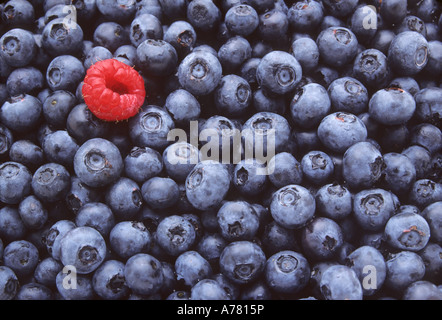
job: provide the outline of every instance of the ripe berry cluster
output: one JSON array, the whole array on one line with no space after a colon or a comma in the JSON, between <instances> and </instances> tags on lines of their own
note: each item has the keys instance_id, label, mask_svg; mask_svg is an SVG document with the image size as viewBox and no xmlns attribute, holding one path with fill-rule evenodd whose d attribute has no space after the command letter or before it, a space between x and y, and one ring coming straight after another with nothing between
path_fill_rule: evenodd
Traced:
<instances>
[{"instance_id":1,"label":"ripe berry cluster","mask_svg":"<svg viewBox=\"0 0 442 320\"><path fill-rule=\"evenodd\" d=\"M437 0L11 0L0 3L0 300L93 300L149 299L154 300L266 300L311 299L323 300L442 299L442 41L441 3ZM249 146L256 147L262 141L268 162L246 152ZM175 129L186 137L178 142L169 138ZM207 159L209 149L220 157ZM229 132L242 132L238 141ZM216 133L204 141L206 130Z\"/></svg>"}]
</instances>

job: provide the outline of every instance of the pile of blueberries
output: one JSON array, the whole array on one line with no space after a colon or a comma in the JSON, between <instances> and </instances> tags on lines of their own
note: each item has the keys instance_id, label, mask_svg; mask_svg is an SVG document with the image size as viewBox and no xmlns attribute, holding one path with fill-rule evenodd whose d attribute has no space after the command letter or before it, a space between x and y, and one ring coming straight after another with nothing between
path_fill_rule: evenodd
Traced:
<instances>
[{"instance_id":1,"label":"pile of blueberries","mask_svg":"<svg viewBox=\"0 0 442 320\"><path fill-rule=\"evenodd\" d=\"M11 0L0 5L0 299L119 300L307 300L442 299L442 5L436 0ZM82 80L93 63L113 58L133 67L144 79L148 97L136 117L115 123L101 120L89 111L82 94ZM191 143L194 122L199 133L212 128L220 137L209 142L227 155L225 132L248 130L253 145L275 132L275 155L265 163L252 156L227 163L201 157L208 140ZM172 140L167 137L173 129L183 129L189 140Z\"/></svg>"}]
</instances>

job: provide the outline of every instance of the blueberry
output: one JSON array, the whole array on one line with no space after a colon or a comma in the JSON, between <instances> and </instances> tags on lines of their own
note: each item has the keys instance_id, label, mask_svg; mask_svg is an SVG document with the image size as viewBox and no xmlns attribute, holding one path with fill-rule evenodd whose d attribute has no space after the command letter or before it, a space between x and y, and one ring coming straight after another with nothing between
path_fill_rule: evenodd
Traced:
<instances>
[{"instance_id":1,"label":"blueberry","mask_svg":"<svg viewBox=\"0 0 442 320\"><path fill-rule=\"evenodd\" d=\"M151 244L153 239L150 233L144 225L143 223L134 221L121 221L112 228L109 235L109 242L112 249L118 256L124 259L128 259L134 255L140 253L147 253L150 249Z\"/></svg>"},{"instance_id":2,"label":"blueberry","mask_svg":"<svg viewBox=\"0 0 442 320\"><path fill-rule=\"evenodd\" d=\"M300 64L303 70L307 72L314 70L318 66L319 62L319 51L318 47L316 43L313 39L305 37L306 38L301 38L294 41L293 42L290 49L291 52Z\"/></svg>"},{"instance_id":3,"label":"blueberry","mask_svg":"<svg viewBox=\"0 0 442 320\"><path fill-rule=\"evenodd\" d=\"M439 256L442 252L441 246L437 243L429 242L425 248L417 253L421 257L424 262L425 266L425 274L424 279L437 283L441 276L441 266L442 262Z\"/></svg>"},{"instance_id":4,"label":"blueberry","mask_svg":"<svg viewBox=\"0 0 442 320\"><path fill-rule=\"evenodd\" d=\"M404 300L442 300L442 294L440 290L435 284L427 281L415 281L407 287L402 298Z\"/></svg>"},{"instance_id":5,"label":"blueberry","mask_svg":"<svg viewBox=\"0 0 442 320\"><path fill-rule=\"evenodd\" d=\"M272 51L264 56L258 66L256 73L258 84L271 92L277 94L285 94L293 90L300 81L302 77L302 68L301 66L294 56L286 52L280 51Z\"/></svg>"},{"instance_id":6,"label":"blueberry","mask_svg":"<svg viewBox=\"0 0 442 320\"><path fill-rule=\"evenodd\" d=\"M34 94L39 92L44 86L44 78L42 72L33 66L29 67L18 68L11 72L6 82L7 89L10 96L16 96L22 94Z\"/></svg>"},{"instance_id":7,"label":"blueberry","mask_svg":"<svg viewBox=\"0 0 442 320\"><path fill-rule=\"evenodd\" d=\"M323 217L316 217L302 228L301 244L304 252L307 257L315 261L323 261L330 260L336 257L337 254L344 242L342 229L334 220Z\"/></svg>"},{"instance_id":8,"label":"blueberry","mask_svg":"<svg viewBox=\"0 0 442 320\"><path fill-rule=\"evenodd\" d=\"M0 295L0 299L3 300L13 300L19 290L20 284L19 286L19 281L16 275L12 269L8 267L4 266L0 266L0 289L1 287Z\"/></svg>"},{"instance_id":9,"label":"blueberry","mask_svg":"<svg viewBox=\"0 0 442 320\"><path fill-rule=\"evenodd\" d=\"M186 12L187 4L185 0L158 0L164 15L166 19L174 20L178 19L183 18L186 16Z\"/></svg>"},{"instance_id":10,"label":"blueberry","mask_svg":"<svg viewBox=\"0 0 442 320\"><path fill-rule=\"evenodd\" d=\"M18 204L24 197L28 196L31 192L31 187L32 175L28 168L20 163L16 162L4 162L0 167L0 188L1 192L0 201L6 204Z\"/></svg>"},{"instance_id":11,"label":"blueberry","mask_svg":"<svg viewBox=\"0 0 442 320\"><path fill-rule=\"evenodd\" d=\"M261 12L259 16L259 23L257 31L258 34L263 41L270 44L277 44L284 43L287 39L287 32L289 31L290 23L286 13L280 10L272 9L265 12Z\"/></svg>"},{"instance_id":12,"label":"blueberry","mask_svg":"<svg viewBox=\"0 0 442 320\"><path fill-rule=\"evenodd\" d=\"M329 27L321 32L318 36L316 41L317 43L320 55L322 61L328 65L336 67L342 67L353 60L357 54L358 42L357 38L353 32L349 29L344 27Z\"/></svg>"},{"instance_id":13,"label":"blueberry","mask_svg":"<svg viewBox=\"0 0 442 320\"><path fill-rule=\"evenodd\" d=\"M416 170L416 179L421 179L425 177L429 171L431 160L431 155L429 151L423 147L416 145L412 145L407 148L403 150L401 154L407 156L414 165Z\"/></svg>"},{"instance_id":14,"label":"blueberry","mask_svg":"<svg viewBox=\"0 0 442 320\"><path fill-rule=\"evenodd\" d=\"M101 138L108 134L110 128L108 123L96 117L89 109L86 104L82 103L73 107L69 113L67 117L66 124L66 128L70 135L79 143L83 143L90 139L95 138Z\"/></svg>"},{"instance_id":15,"label":"blueberry","mask_svg":"<svg viewBox=\"0 0 442 320\"><path fill-rule=\"evenodd\" d=\"M110 21L106 21L99 24L94 31L93 38L93 42L96 46L100 46L104 47L113 52L117 49L123 45L130 43L130 40L128 32L123 26L116 22Z\"/></svg>"},{"instance_id":16,"label":"blueberry","mask_svg":"<svg viewBox=\"0 0 442 320\"><path fill-rule=\"evenodd\" d=\"M317 131L318 137L324 146L333 152L344 153L351 147L366 140L368 134L367 129L363 121L353 114L345 112L335 112L324 117L319 124Z\"/></svg>"},{"instance_id":17,"label":"blueberry","mask_svg":"<svg viewBox=\"0 0 442 320\"><path fill-rule=\"evenodd\" d=\"M185 252L191 248L195 243L196 235L196 231L193 225L185 218L181 216L176 215L172 215L163 219L159 224L157 228L156 235L156 240L157 244L169 254L173 256L177 256Z\"/></svg>"},{"instance_id":18,"label":"blueberry","mask_svg":"<svg viewBox=\"0 0 442 320\"><path fill-rule=\"evenodd\" d=\"M30 22L35 20L35 11L33 5L29 1L21 0L11 0L6 2L2 11L1 17L3 21L8 27L12 28L21 27L26 28L30 26Z\"/></svg>"},{"instance_id":19,"label":"blueberry","mask_svg":"<svg viewBox=\"0 0 442 320\"><path fill-rule=\"evenodd\" d=\"M219 233L210 233L206 232L202 237L200 241L198 242L196 247L196 251L211 264L213 270L219 266L219 258L223 250L228 243L228 241Z\"/></svg>"},{"instance_id":20,"label":"blueberry","mask_svg":"<svg viewBox=\"0 0 442 320\"><path fill-rule=\"evenodd\" d=\"M435 182L430 179L418 179L413 184L409 193L409 199L410 203L416 206L421 210L430 204L434 202L441 201L442 199L442 184Z\"/></svg>"},{"instance_id":21,"label":"blueberry","mask_svg":"<svg viewBox=\"0 0 442 320\"><path fill-rule=\"evenodd\" d=\"M8 267L12 269L19 279L32 274L35 268L39 261L39 254L38 250L31 242L24 240L19 240L11 242L5 247L3 256L3 260L4 266Z\"/></svg>"},{"instance_id":22,"label":"blueberry","mask_svg":"<svg viewBox=\"0 0 442 320\"><path fill-rule=\"evenodd\" d=\"M421 215L412 213L403 213L392 216L386 223L384 231L386 239L389 245L399 250L418 251L424 248L427 244L430 238L430 228L426 220Z\"/></svg>"},{"instance_id":23,"label":"blueberry","mask_svg":"<svg viewBox=\"0 0 442 320\"><path fill-rule=\"evenodd\" d=\"M442 132L439 128L434 125L427 123L423 123L416 125L413 129L411 133L411 144L421 146L425 148L432 154L442 149Z\"/></svg>"},{"instance_id":24,"label":"blueberry","mask_svg":"<svg viewBox=\"0 0 442 320\"><path fill-rule=\"evenodd\" d=\"M427 36L426 24L423 20L418 17L414 15L407 15L398 25L395 30L396 34L407 31L414 31L419 33L425 37Z\"/></svg>"},{"instance_id":25,"label":"blueberry","mask_svg":"<svg viewBox=\"0 0 442 320\"><path fill-rule=\"evenodd\" d=\"M380 6L379 10L384 22L391 24L395 24L399 23L406 17L407 13L407 3L397 0L390 0L380 3Z\"/></svg>"},{"instance_id":26,"label":"blueberry","mask_svg":"<svg viewBox=\"0 0 442 320\"><path fill-rule=\"evenodd\" d=\"M309 32L314 30L318 27L322 20L324 15L323 5L319 1L303 0L295 3L289 8L287 16L290 23L291 28L296 31L301 32Z\"/></svg>"},{"instance_id":27,"label":"blueberry","mask_svg":"<svg viewBox=\"0 0 442 320\"><path fill-rule=\"evenodd\" d=\"M299 292L307 286L310 278L310 268L309 263L303 255L297 252L287 250L279 252L273 255L267 260L265 268L265 276L268 286L273 290L280 293L289 293L291 294Z\"/></svg>"},{"instance_id":28,"label":"blueberry","mask_svg":"<svg viewBox=\"0 0 442 320\"><path fill-rule=\"evenodd\" d=\"M194 49L197 39L197 34L192 24L186 21L180 20L182 21L176 21L171 23L168 28L164 33L163 39L172 45L175 49L179 56L183 56L188 54Z\"/></svg>"},{"instance_id":29,"label":"blueberry","mask_svg":"<svg viewBox=\"0 0 442 320\"><path fill-rule=\"evenodd\" d=\"M442 99L442 88L432 87L434 88L425 88L417 92L415 96L416 106L416 116L423 121L436 124L442 119L442 109L441 105L438 101Z\"/></svg>"},{"instance_id":30,"label":"blueberry","mask_svg":"<svg viewBox=\"0 0 442 320\"><path fill-rule=\"evenodd\" d=\"M353 65L353 76L359 80L367 86L367 87L380 89L385 87L390 79L390 70L387 59L386 55L377 49L366 49L357 55L354 60Z\"/></svg>"},{"instance_id":31,"label":"blueberry","mask_svg":"<svg viewBox=\"0 0 442 320\"><path fill-rule=\"evenodd\" d=\"M61 300L67 300L77 301L86 300L90 300L95 298L95 294L90 277L80 274L76 275L75 290L72 289L74 285L72 282L73 280L69 277L72 277L72 271L68 270L62 270L57 274L56 279L56 287Z\"/></svg>"},{"instance_id":32,"label":"blueberry","mask_svg":"<svg viewBox=\"0 0 442 320\"><path fill-rule=\"evenodd\" d=\"M71 185L71 179L69 171L62 165L57 163L46 163L38 168L34 174L32 178L31 184L33 192L38 198L44 202L49 203L53 203L60 200L64 199L67 194Z\"/></svg>"},{"instance_id":33,"label":"blueberry","mask_svg":"<svg viewBox=\"0 0 442 320\"><path fill-rule=\"evenodd\" d=\"M185 57L180 64L178 70L178 75L179 81L183 88L194 95L207 95L214 91L218 85L222 77L222 67L220 62L217 57L210 53L207 53L203 51L194 51Z\"/></svg>"},{"instance_id":34,"label":"blueberry","mask_svg":"<svg viewBox=\"0 0 442 320\"><path fill-rule=\"evenodd\" d=\"M324 0L322 2L324 6L332 16L339 18L343 18L347 16L354 11L358 4L358 0L348 0L341 3L330 0Z\"/></svg>"},{"instance_id":35,"label":"blueberry","mask_svg":"<svg viewBox=\"0 0 442 320\"><path fill-rule=\"evenodd\" d=\"M277 188L281 188L287 185L295 184L299 184L302 182L303 176L301 165L297 159L290 153L286 152L282 152L277 154L269 161L268 166L270 168L274 168L273 172L269 175L269 179L272 184Z\"/></svg>"},{"instance_id":36,"label":"blueberry","mask_svg":"<svg viewBox=\"0 0 442 320\"><path fill-rule=\"evenodd\" d=\"M161 262L151 255L144 253L139 253L129 258L126 263L124 269L124 276L126 280L126 284L134 293L142 295L149 295L157 293L163 284L164 279Z\"/></svg>"},{"instance_id":37,"label":"blueberry","mask_svg":"<svg viewBox=\"0 0 442 320\"><path fill-rule=\"evenodd\" d=\"M71 185L67 194L65 198L65 202L68 210L75 214L77 214L80 208L84 205L90 202L96 202L100 199L100 195L97 189L92 188L88 186L81 182L81 180L75 175L71 175Z\"/></svg>"},{"instance_id":38,"label":"blueberry","mask_svg":"<svg viewBox=\"0 0 442 320\"><path fill-rule=\"evenodd\" d=\"M315 197L318 213L325 217L338 221L343 219L351 214L353 209L353 199L352 194L345 186L338 184L334 183L332 184L326 184L319 188L316 193Z\"/></svg>"},{"instance_id":39,"label":"blueberry","mask_svg":"<svg viewBox=\"0 0 442 320\"><path fill-rule=\"evenodd\" d=\"M354 195L353 204L354 217L359 224L361 228L367 231L374 232L383 230L387 222L395 213L395 209L392 196L390 192L379 188L374 189L367 189L359 192Z\"/></svg>"},{"instance_id":40,"label":"blueberry","mask_svg":"<svg viewBox=\"0 0 442 320\"><path fill-rule=\"evenodd\" d=\"M264 191L267 186L268 180L266 173L265 165L255 159L250 160L243 160L235 166L233 174L233 183L236 189L242 194L246 196L255 196L260 194Z\"/></svg>"},{"instance_id":41,"label":"blueberry","mask_svg":"<svg viewBox=\"0 0 442 320\"><path fill-rule=\"evenodd\" d=\"M326 65L324 65L320 60L320 64L312 71L312 79L316 82L327 88L329 87L332 82L340 77L340 75L338 71Z\"/></svg>"},{"instance_id":42,"label":"blueberry","mask_svg":"<svg viewBox=\"0 0 442 320\"><path fill-rule=\"evenodd\" d=\"M246 37L252 34L257 28L259 24L259 19L258 14L255 9L251 6L247 4L239 4L232 7L226 12L225 17L225 22L228 29L232 34L238 35Z\"/></svg>"},{"instance_id":43,"label":"blueberry","mask_svg":"<svg viewBox=\"0 0 442 320\"><path fill-rule=\"evenodd\" d=\"M147 74L158 76L166 76L173 73L178 63L178 57L175 48L167 42L163 40L147 39L139 44L137 50L137 63L140 69Z\"/></svg>"},{"instance_id":44,"label":"blueberry","mask_svg":"<svg viewBox=\"0 0 442 320\"><path fill-rule=\"evenodd\" d=\"M384 176L383 178L386 184L391 191L398 195L407 194L414 183L416 179L416 169L414 165L409 158L404 155L397 153L388 153L383 155L385 167L383 172Z\"/></svg>"},{"instance_id":45,"label":"blueberry","mask_svg":"<svg viewBox=\"0 0 442 320\"><path fill-rule=\"evenodd\" d=\"M19 240L23 238L27 232L27 229L20 217L18 210L15 206L6 206L0 209L0 236L6 241L14 241Z\"/></svg>"},{"instance_id":46,"label":"blueberry","mask_svg":"<svg viewBox=\"0 0 442 320\"><path fill-rule=\"evenodd\" d=\"M182 280L185 285L191 287L195 285L201 280L211 277L213 272L211 267L208 261L201 256L198 252L194 251L186 251L178 256L175 262L175 269L177 280Z\"/></svg>"},{"instance_id":47,"label":"blueberry","mask_svg":"<svg viewBox=\"0 0 442 320\"><path fill-rule=\"evenodd\" d=\"M259 219L257 214L253 207L248 203L244 201L227 201L222 205L217 214L218 222L221 235L228 241L252 240L257 233L259 226Z\"/></svg>"},{"instance_id":48,"label":"blueberry","mask_svg":"<svg viewBox=\"0 0 442 320\"><path fill-rule=\"evenodd\" d=\"M68 168L71 168L73 164L73 159L75 155L79 148L79 146L74 138L65 130L58 130L51 133L46 136L43 142L42 148L45 155L47 161L54 162L62 165Z\"/></svg>"},{"instance_id":49,"label":"blueberry","mask_svg":"<svg viewBox=\"0 0 442 320\"><path fill-rule=\"evenodd\" d=\"M416 281L422 280L425 274L425 267L424 263L422 259L417 253L406 250L396 253L391 255L386 261L387 273L387 277L385 281L385 286L390 289L397 292L402 292L411 284Z\"/></svg>"},{"instance_id":50,"label":"blueberry","mask_svg":"<svg viewBox=\"0 0 442 320\"><path fill-rule=\"evenodd\" d=\"M38 126L41 120L42 110L42 103L36 97L26 94L20 94L20 95L12 97L1 106L0 111L0 121L11 130L16 132L23 133L30 132ZM24 114L28 115L25 117L21 116Z\"/></svg>"},{"instance_id":51,"label":"blueberry","mask_svg":"<svg viewBox=\"0 0 442 320\"><path fill-rule=\"evenodd\" d=\"M81 61L77 58L71 55L59 55L52 60L47 68L46 77L47 82L50 89L54 91L60 90L64 90L72 92L75 92L79 83L82 81L85 75L85 70Z\"/></svg>"},{"instance_id":52,"label":"blueberry","mask_svg":"<svg viewBox=\"0 0 442 320\"><path fill-rule=\"evenodd\" d=\"M106 48L101 46L96 46L89 50L84 60L84 65L85 69L88 69L97 62L104 60L113 58L113 53Z\"/></svg>"},{"instance_id":53,"label":"blueberry","mask_svg":"<svg viewBox=\"0 0 442 320\"><path fill-rule=\"evenodd\" d=\"M57 18L47 23L43 29L42 38L42 45L46 52L53 56L64 55L75 55L81 50L83 42L83 30L77 23L73 22L69 24L65 24L65 18Z\"/></svg>"},{"instance_id":54,"label":"blueberry","mask_svg":"<svg viewBox=\"0 0 442 320\"><path fill-rule=\"evenodd\" d=\"M404 124L411 119L416 109L416 103L411 94L401 89L393 88L378 90L371 98L369 104L369 112L370 116L377 121L385 125L395 125ZM385 110L389 110L389 112L385 112Z\"/></svg>"},{"instance_id":55,"label":"blueberry","mask_svg":"<svg viewBox=\"0 0 442 320\"><path fill-rule=\"evenodd\" d=\"M38 301L49 300L53 300L53 295L52 291L48 288L41 284L35 283L28 283L20 287L19 291L16 296L16 300L20 300L31 301L33 300Z\"/></svg>"},{"instance_id":56,"label":"blueberry","mask_svg":"<svg viewBox=\"0 0 442 320\"><path fill-rule=\"evenodd\" d=\"M14 138L13 134L10 129L7 128L7 127L0 123L0 159L3 159L6 155L10 154L10 149L12 145L14 142Z\"/></svg>"},{"instance_id":57,"label":"blueberry","mask_svg":"<svg viewBox=\"0 0 442 320\"><path fill-rule=\"evenodd\" d=\"M320 282L320 291L326 300L363 300L363 289L357 275L355 271L347 266L339 265L335 265L327 268L322 275Z\"/></svg>"},{"instance_id":58,"label":"blueberry","mask_svg":"<svg viewBox=\"0 0 442 320\"><path fill-rule=\"evenodd\" d=\"M125 265L121 261L113 260L106 260L94 273L92 279L92 283L94 291L103 299L110 300L117 300L125 298L129 294L129 289L125 283L124 273L124 269Z\"/></svg>"},{"instance_id":59,"label":"blueberry","mask_svg":"<svg viewBox=\"0 0 442 320\"><path fill-rule=\"evenodd\" d=\"M60 257L60 244L61 240L66 234L68 232L76 227L75 223L69 220L58 220L47 230L43 236L42 240L45 245L48 252L50 256L60 262L61 255Z\"/></svg>"},{"instance_id":60,"label":"blueberry","mask_svg":"<svg viewBox=\"0 0 442 320\"><path fill-rule=\"evenodd\" d=\"M321 121L329 112L331 108L331 102L326 89L322 85L315 83L310 83L304 86L303 86L296 91L290 104L290 108L292 119L297 126L307 129L317 127Z\"/></svg>"},{"instance_id":61,"label":"blueberry","mask_svg":"<svg viewBox=\"0 0 442 320\"><path fill-rule=\"evenodd\" d=\"M60 255L61 261L65 266L70 265L75 267L78 274L88 274L96 270L104 260L106 256L106 243L103 237L96 229L89 227L75 227L66 233L60 241Z\"/></svg>"},{"instance_id":62,"label":"blueberry","mask_svg":"<svg viewBox=\"0 0 442 320\"><path fill-rule=\"evenodd\" d=\"M140 112L134 117L129 120L129 134L132 141L137 147L149 147L162 152L171 142L168 139L169 132L175 128L175 124L169 113L164 109L154 105L149 105L141 108Z\"/></svg>"},{"instance_id":63,"label":"blueberry","mask_svg":"<svg viewBox=\"0 0 442 320\"><path fill-rule=\"evenodd\" d=\"M46 223L48 219L48 212L47 210L38 198L33 195L30 195L22 200L19 204L18 209L19 214L21 219L26 227L27 228L32 230L33 229L37 230L43 227Z\"/></svg>"},{"instance_id":64,"label":"blueberry","mask_svg":"<svg viewBox=\"0 0 442 320\"><path fill-rule=\"evenodd\" d=\"M197 210L205 210L216 207L221 204L230 188L231 179L230 174L226 167L222 164L218 162L210 160L203 160L196 165L189 174L186 180L186 194L189 201Z\"/></svg>"},{"instance_id":65,"label":"blueberry","mask_svg":"<svg viewBox=\"0 0 442 320\"><path fill-rule=\"evenodd\" d=\"M58 273L62 271L63 266L60 262L51 257L48 257L41 260L37 265L34 272L34 277L37 283L41 284L49 288L55 287L56 283L56 277Z\"/></svg>"},{"instance_id":66,"label":"blueberry","mask_svg":"<svg viewBox=\"0 0 442 320\"><path fill-rule=\"evenodd\" d=\"M187 20L193 25L196 30L208 32L215 29L218 25L221 20L221 12L217 6L213 2L209 0L193 0L188 3L187 8Z\"/></svg>"},{"instance_id":67,"label":"blueberry","mask_svg":"<svg viewBox=\"0 0 442 320\"><path fill-rule=\"evenodd\" d=\"M106 18L111 21L125 22L131 19L135 14L136 9L136 5L135 1L121 1L113 0L109 1L101 0L97 0L96 5L99 12Z\"/></svg>"},{"instance_id":68,"label":"blueberry","mask_svg":"<svg viewBox=\"0 0 442 320\"><path fill-rule=\"evenodd\" d=\"M441 75L442 73L442 66L440 60L441 62L442 57L440 51L441 53L442 47L442 42L438 40L433 40L428 42L429 48L429 56L427 65L426 65L424 70L428 72L430 74L437 77Z\"/></svg>"},{"instance_id":69,"label":"blueberry","mask_svg":"<svg viewBox=\"0 0 442 320\"><path fill-rule=\"evenodd\" d=\"M66 122L69 114L76 104L77 100L74 94L68 91L62 90L52 92L47 96L43 102L43 115L46 121L51 127L60 129L66 126Z\"/></svg>"},{"instance_id":70,"label":"blueberry","mask_svg":"<svg viewBox=\"0 0 442 320\"><path fill-rule=\"evenodd\" d=\"M28 65L35 57L37 52L37 47L33 35L30 31L19 28L13 28L2 35L0 39L0 55L9 66L15 68L24 67Z\"/></svg>"},{"instance_id":71,"label":"blueberry","mask_svg":"<svg viewBox=\"0 0 442 320\"><path fill-rule=\"evenodd\" d=\"M270 289L266 283L267 282L263 280L259 281L260 280L257 281L244 287L243 291L241 292L240 299L245 300L253 301L257 301L262 300L267 301L272 299L272 293Z\"/></svg>"},{"instance_id":72,"label":"blueberry","mask_svg":"<svg viewBox=\"0 0 442 320\"><path fill-rule=\"evenodd\" d=\"M304 155L301 161L301 168L303 173L303 177L308 181L314 184L319 185L329 182L332 177L334 173L334 164L332 160L328 154L324 152L320 151L310 151Z\"/></svg>"},{"instance_id":73,"label":"blueberry","mask_svg":"<svg viewBox=\"0 0 442 320\"><path fill-rule=\"evenodd\" d=\"M76 215L75 220L75 224L79 227L90 227L94 228L101 233L103 237L107 237L112 229L115 225L115 219L114 214L109 206L103 203L97 202L89 202L80 207Z\"/></svg>"},{"instance_id":74,"label":"blueberry","mask_svg":"<svg viewBox=\"0 0 442 320\"><path fill-rule=\"evenodd\" d=\"M126 177L120 177L119 179L110 185L106 193L105 197L107 205L108 205L118 219L129 219L134 217L140 210L143 203L142 193L138 184L134 181Z\"/></svg>"},{"instance_id":75,"label":"blueberry","mask_svg":"<svg viewBox=\"0 0 442 320\"><path fill-rule=\"evenodd\" d=\"M292 250L292 251L297 249L297 241L295 237L295 233L291 230L281 226L274 221L272 221L265 225L261 237L262 247L266 255L272 255L285 250Z\"/></svg>"},{"instance_id":76,"label":"blueberry","mask_svg":"<svg viewBox=\"0 0 442 320\"><path fill-rule=\"evenodd\" d=\"M168 178L157 177L153 177L144 183L141 188L141 195L144 200L151 208L156 209L164 209L172 207L178 200L180 195L179 190L178 184L172 179Z\"/></svg>"},{"instance_id":77,"label":"blueberry","mask_svg":"<svg viewBox=\"0 0 442 320\"><path fill-rule=\"evenodd\" d=\"M205 300L230 300L229 296L227 293L217 281L212 279L204 279L194 285L191 289L190 296L190 300L200 301Z\"/></svg>"},{"instance_id":78,"label":"blueberry","mask_svg":"<svg viewBox=\"0 0 442 320\"><path fill-rule=\"evenodd\" d=\"M248 241L234 241L225 247L220 257L219 263L221 272L229 279L233 282L239 284L246 284L251 283L258 279L264 272L266 260L266 256L260 247L255 243Z\"/></svg>"},{"instance_id":79,"label":"blueberry","mask_svg":"<svg viewBox=\"0 0 442 320\"><path fill-rule=\"evenodd\" d=\"M299 185L288 185L278 190L273 194L270 206L270 212L275 221L282 226L289 229L299 229L306 225L314 216L316 207L315 199L309 190Z\"/></svg>"},{"instance_id":80,"label":"blueberry","mask_svg":"<svg viewBox=\"0 0 442 320\"><path fill-rule=\"evenodd\" d=\"M76 174L82 182L91 187L99 187L108 186L119 178L124 168L124 164L120 152L116 146L108 140L100 138L87 140L83 145L81 145L74 157L74 169Z\"/></svg>"},{"instance_id":81,"label":"blueberry","mask_svg":"<svg viewBox=\"0 0 442 320\"><path fill-rule=\"evenodd\" d=\"M374 145L369 142L358 142L348 148L343 157L343 162L342 171L344 179L347 181L348 185L351 189L366 188L372 187L381 177L384 161L381 153Z\"/></svg>"},{"instance_id":82,"label":"blueberry","mask_svg":"<svg viewBox=\"0 0 442 320\"><path fill-rule=\"evenodd\" d=\"M397 34L392 41L388 53L388 61L393 71L402 76L411 76L416 74L422 70L426 65L428 61L429 47L428 43L424 36L414 31L407 31Z\"/></svg>"},{"instance_id":83,"label":"blueberry","mask_svg":"<svg viewBox=\"0 0 442 320\"><path fill-rule=\"evenodd\" d=\"M161 289L159 293L160 295L164 296L168 296L177 286L178 282L176 276L174 265L171 263L162 261L161 263L162 267L163 279L164 279L162 288Z\"/></svg>"},{"instance_id":84,"label":"blueberry","mask_svg":"<svg viewBox=\"0 0 442 320\"><path fill-rule=\"evenodd\" d=\"M442 201L436 201L427 206L422 212L422 216L425 218L429 225L430 229L430 240L431 240L437 243L440 243L442 236L440 229L438 226L440 224L441 218L441 211L437 211L441 208L442 204Z\"/></svg>"},{"instance_id":85,"label":"blueberry","mask_svg":"<svg viewBox=\"0 0 442 320\"><path fill-rule=\"evenodd\" d=\"M143 183L153 177L157 175L162 171L163 167L163 160L161 154L157 151L148 147L133 147L129 154L125 157L124 162L124 167L126 176L131 179L139 183Z\"/></svg>"},{"instance_id":86,"label":"blueberry","mask_svg":"<svg viewBox=\"0 0 442 320\"><path fill-rule=\"evenodd\" d=\"M220 48L218 51L218 57L221 64L225 73L236 73L244 62L245 62L252 57L251 55L252 49L249 41L245 38L241 36L233 36L226 41Z\"/></svg>"},{"instance_id":87,"label":"blueberry","mask_svg":"<svg viewBox=\"0 0 442 320\"><path fill-rule=\"evenodd\" d=\"M244 115L247 111L251 104L252 96L252 91L248 82L243 78L239 76L231 74L232 75L227 75L222 78L214 94L215 104L217 109L220 114L232 116L232 117Z\"/></svg>"},{"instance_id":88,"label":"blueberry","mask_svg":"<svg viewBox=\"0 0 442 320\"><path fill-rule=\"evenodd\" d=\"M177 182L184 182L189 174L200 160L201 156L200 152L197 147L193 146L193 145L183 141L174 143L165 149L162 156L163 160L164 166L169 176Z\"/></svg>"},{"instance_id":89,"label":"blueberry","mask_svg":"<svg viewBox=\"0 0 442 320\"><path fill-rule=\"evenodd\" d=\"M137 56L136 55L136 47L130 44L125 44L127 45L123 45L117 48L113 54L113 57L116 58L122 58L126 59L131 62L132 65L134 65L136 61Z\"/></svg>"}]
</instances>

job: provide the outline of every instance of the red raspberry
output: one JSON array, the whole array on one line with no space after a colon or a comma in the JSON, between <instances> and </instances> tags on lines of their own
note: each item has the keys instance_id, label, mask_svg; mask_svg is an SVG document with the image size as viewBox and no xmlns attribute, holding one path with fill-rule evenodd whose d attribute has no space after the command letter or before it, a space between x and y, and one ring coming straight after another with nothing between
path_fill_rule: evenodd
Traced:
<instances>
[{"instance_id":1,"label":"red raspberry","mask_svg":"<svg viewBox=\"0 0 442 320\"><path fill-rule=\"evenodd\" d=\"M86 104L94 115L103 120L108 121L117 121L129 119L137 114L140 107L144 104L146 93L143 79L135 69L115 59L108 59L96 63L88 69L82 89L82 93Z\"/></svg>"}]
</instances>

